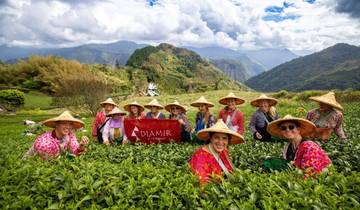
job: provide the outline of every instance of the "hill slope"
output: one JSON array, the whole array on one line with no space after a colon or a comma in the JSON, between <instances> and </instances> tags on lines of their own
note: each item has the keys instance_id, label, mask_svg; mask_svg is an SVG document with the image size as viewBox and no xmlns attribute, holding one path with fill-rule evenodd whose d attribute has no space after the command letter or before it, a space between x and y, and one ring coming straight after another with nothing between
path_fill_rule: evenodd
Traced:
<instances>
[{"instance_id":1,"label":"hill slope","mask_svg":"<svg viewBox=\"0 0 360 210\"><path fill-rule=\"evenodd\" d=\"M196 92L208 90L227 89L233 89L237 90L242 89L248 89L244 85L226 77L226 75L207 61L201 58L201 56L192 51L182 48L178 48L168 44L163 43L156 47L150 46L137 50L132 54L126 65L135 69L133 71L134 77L143 75L148 82L155 82L161 91L169 93L192 92Z\"/></svg>"},{"instance_id":2,"label":"hill slope","mask_svg":"<svg viewBox=\"0 0 360 210\"><path fill-rule=\"evenodd\" d=\"M253 77L246 81L246 84L253 89L261 91L277 91L283 89L295 91L314 89L341 89L352 88L359 89L360 77L360 47L358 47L346 44L337 44L333 46L316 53L295 59L291 61L278 66L257 76Z\"/></svg>"},{"instance_id":3,"label":"hill slope","mask_svg":"<svg viewBox=\"0 0 360 210\"><path fill-rule=\"evenodd\" d=\"M245 51L246 55L262 64L266 69L267 70L271 69L281 64L299 57L299 56L291 52L290 50L286 49L260 49L262 50Z\"/></svg>"},{"instance_id":4,"label":"hill slope","mask_svg":"<svg viewBox=\"0 0 360 210\"><path fill-rule=\"evenodd\" d=\"M222 70L225 74L226 75L235 80L243 83L244 82L248 79L250 78L250 76L248 72L246 70L242 63L236 60L224 59L220 59L218 60L211 60L210 62L216 66L218 68Z\"/></svg>"}]
</instances>

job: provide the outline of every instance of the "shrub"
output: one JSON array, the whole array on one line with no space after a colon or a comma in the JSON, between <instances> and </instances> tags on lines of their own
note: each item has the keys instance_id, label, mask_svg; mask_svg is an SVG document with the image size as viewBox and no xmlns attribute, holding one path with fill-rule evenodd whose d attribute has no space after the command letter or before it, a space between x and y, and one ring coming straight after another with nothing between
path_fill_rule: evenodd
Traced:
<instances>
[{"instance_id":1,"label":"shrub","mask_svg":"<svg viewBox=\"0 0 360 210\"><path fill-rule=\"evenodd\" d=\"M7 89L9 90L4 90L0 91L0 103L4 103L5 105L10 106L7 108L18 107L24 104L25 100L25 96L24 93L18 90L14 89Z\"/></svg>"}]
</instances>

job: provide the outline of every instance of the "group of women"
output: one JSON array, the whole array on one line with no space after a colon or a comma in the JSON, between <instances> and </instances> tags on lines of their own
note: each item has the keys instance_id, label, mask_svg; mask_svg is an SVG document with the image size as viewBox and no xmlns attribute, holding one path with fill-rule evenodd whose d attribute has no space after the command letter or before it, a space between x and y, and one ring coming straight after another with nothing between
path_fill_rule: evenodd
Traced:
<instances>
[{"instance_id":1,"label":"group of women","mask_svg":"<svg viewBox=\"0 0 360 210\"><path fill-rule=\"evenodd\" d=\"M95 117L92 129L92 135L96 141L107 145L128 143L124 130L123 119L166 119L165 114L160 111L164 109L170 113L168 119L178 120L181 127L181 133L182 141L189 141L196 138L205 144L194 153L189 162L192 170L197 176L202 184L207 183L213 178L217 180L224 175L229 175L234 169L228 150L228 144L239 144L244 143L244 114L236 107L246 101L230 92L226 97L220 98L219 103L226 106L219 111L218 120L215 124L215 117L209 110L215 105L202 96L190 105L199 109L196 115L195 129L193 129L186 115L187 107L176 101L163 106L155 99L143 106L135 101L124 106L123 112L111 98L100 103L102 109ZM342 106L337 103L333 91L324 95L310 98L310 100L318 102L320 108L312 110L307 114L306 119L294 117L290 115L280 118L276 111L275 107L278 101L263 94L251 101L251 105L257 108L251 118L249 126L254 138L261 141L274 141L274 138L281 138L290 141L285 146L283 152L283 158L293 162L294 166L304 170L305 177L312 176L319 173L331 163L329 158L319 145L311 140L315 138L328 139L333 130L341 140L347 140L342 127ZM80 120L73 117L67 110L59 116L42 122L46 126L53 127L54 129L39 136L24 157L38 154L44 159L56 157L64 151L69 151L76 156L84 152L89 140L83 136L79 144L72 130L83 127L84 123ZM145 108L150 112L144 113Z\"/></svg>"}]
</instances>

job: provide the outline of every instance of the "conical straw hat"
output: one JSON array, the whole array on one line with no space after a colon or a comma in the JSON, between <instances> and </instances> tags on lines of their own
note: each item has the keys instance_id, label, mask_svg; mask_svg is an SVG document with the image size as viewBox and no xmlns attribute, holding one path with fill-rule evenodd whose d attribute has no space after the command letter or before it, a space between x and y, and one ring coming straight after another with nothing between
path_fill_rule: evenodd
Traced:
<instances>
[{"instance_id":1,"label":"conical straw hat","mask_svg":"<svg viewBox=\"0 0 360 210\"><path fill-rule=\"evenodd\" d=\"M160 104L159 103L157 100L158 99L153 99L152 101L145 105L143 106L146 108L151 109L152 106L155 106L159 108L159 109L163 109L163 106Z\"/></svg>"},{"instance_id":2,"label":"conical straw hat","mask_svg":"<svg viewBox=\"0 0 360 210\"><path fill-rule=\"evenodd\" d=\"M210 139L210 134L211 132L216 133L221 133L230 134L231 136L230 143L233 144L239 144L244 143L244 139L243 136L236 132L229 129L223 121L222 119L219 119L212 127L208 128L202 130L197 133L197 137L201 140L203 140L205 141Z\"/></svg>"},{"instance_id":3,"label":"conical straw hat","mask_svg":"<svg viewBox=\"0 0 360 210\"><path fill-rule=\"evenodd\" d=\"M335 94L334 92L327 92L329 93L319 96L315 96L308 98L311 100L322 103L329 105L337 109L342 110L343 110L343 107L336 101Z\"/></svg>"},{"instance_id":4,"label":"conical straw hat","mask_svg":"<svg viewBox=\"0 0 360 210\"><path fill-rule=\"evenodd\" d=\"M84 125L84 123L80 120L77 119L73 117L69 111L65 111L57 117L46 120L43 123L43 125L50 127L51 127L55 128L57 123L60 122L67 121L72 123L72 127L76 129L82 128Z\"/></svg>"},{"instance_id":5,"label":"conical straw hat","mask_svg":"<svg viewBox=\"0 0 360 210\"><path fill-rule=\"evenodd\" d=\"M176 100L174 102L169 104L165 105L165 109L169 112L171 113L171 107L174 106L180 107L183 113L185 113L187 111L186 107L182 105Z\"/></svg>"},{"instance_id":6,"label":"conical straw hat","mask_svg":"<svg viewBox=\"0 0 360 210\"><path fill-rule=\"evenodd\" d=\"M261 94L259 97L253 100L252 100L250 104L255 107L259 107L259 104L261 100L265 100L268 101L270 107L271 106L275 106L278 102L279 101L274 98L269 97L264 94Z\"/></svg>"},{"instance_id":7,"label":"conical straw hat","mask_svg":"<svg viewBox=\"0 0 360 210\"><path fill-rule=\"evenodd\" d=\"M214 105L214 104L206 100L207 99L203 96L200 97L200 98L190 104L190 105L194 107L198 107L202 105L206 105L208 107L213 107Z\"/></svg>"},{"instance_id":8,"label":"conical straw hat","mask_svg":"<svg viewBox=\"0 0 360 210\"><path fill-rule=\"evenodd\" d=\"M103 107L106 105L104 104L110 104L116 106L118 105L112 100L114 99L110 98L107 99L99 104Z\"/></svg>"},{"instance_id":9,"label":"conical straw hat","mask_svg":"<svg viewBox=\"0 0 360 210\"><path fill-rule=\"evenodd\" d=\"M130 107L133 106L137 106L139 109L139 113L143 112L145 109L142 105L135 101L134 102L124 105L124 107L123 107L126 111L130 112Z\"/></svg>"},{"instance_id":10,"label":"conical straw hat","mask_svg":"<svg viewBox=\"0 0 360 210\"><path fill-rule=\"evenodd\" d=\"M233 94L235 93L230 92L227 96L220 99L219 102L220 104L227 105L227 99L235 99L236 101L236 105L239 105L244 103L245 101L245 100L238 97Z\"/></svg>"},{"instance_id":11,"label":"conical straw hat","mask_svg":"<svg viewBox=\"0 0 360 210\"><path fill-rule=\"evenodd\" d=\"M301 118L294 117L288 114L283 118L273 121L267 125L267 130L272 136L283 137L281 130L279 127L279 125L285 122L297 122L299 125L298 129L300 130L300 133L302 137L306 137L312 135L316 128L316 127L311 121Z\"/></svg>"},{"instance_id":12,"label":"conical straw hat","mask_svg":"<svg viewBox=\"0 0 360 210\"><path fill-rule=\"evenodd\" d=\"M121 110L117 107L115 107L111 112L107 114L107 116L111 116L116 114L125 115L126 115L126 112L125 112Z\"/></svg>"}]
</instances>

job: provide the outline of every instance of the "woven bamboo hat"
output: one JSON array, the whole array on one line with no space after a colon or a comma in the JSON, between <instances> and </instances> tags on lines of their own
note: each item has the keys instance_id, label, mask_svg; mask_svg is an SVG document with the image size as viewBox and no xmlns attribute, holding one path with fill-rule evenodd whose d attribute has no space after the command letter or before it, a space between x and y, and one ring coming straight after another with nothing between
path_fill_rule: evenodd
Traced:
<instances>
[{"instance_id":1,"label":"woven bamboo hat","mask_svg":"<svg viewBox=\"0 0 360 210\"><path fill-rule=\"evenodd\" d=\"M171 113L171 108L172 106L176 106L180 108L184 114L187 110L187 107L183 105L181 105L176 99L174 102L169 104L165 105L165 109L169 112Z\"/></svg>"},{"instance_id":2,"label":"woven bamboo hat","mask_svg":"<svg viewBox=\"0 0 360 210\"><path fill-rule=\"evenodd\" d=\"M235 95L234 93L230 92L227 96L220 99L219 102L220 104L227 105L227 99L235 99L236 103L236 105L239 105L244 103L245 101L245 100L240 98L236 96Z\"/></svg>"},{"instance_id":3,"label":"woven bamboo hat","mask_svg":"<svg viewBox=\"0 0 360 210\"><path fill-rule=\"evenodd\" d=\"M118 105L112 100L114 99L110 98L107 99L99 104L103 107L106 105L104 104L110 104L116 106Z\"/></svg>"},{"instance_id":4,"label":"woven bamboo hat","mask_svg":"<svg viewBox=\"0 0 360 210\"><path fill-rule=\"evenodd\" d=\"M152 106L155 106L159 108L159 109L163 109L163 106L156 100L158 99L153 99L152 101L145 105L143 106L146 108L151 109Z\"/></svg>"},{"instance_id":5,"label":"woven bamboo hat","mask_svg":"<svg viewBox=\"0 0 360 210\"><path fill-rule=\"evenodd\" d=\"M117 114L119 114L123 116L123 115L127 115L125 114L127 113L121 110L117 107L115 107L111 112L106 115L107 116L111 116Z\"/></svg>"},{"instance_id":6,"label":"woven bamboo hat","mask_svg":"<svg viewBox=\"0 0 360 210\"><path fill-rule=\"evenodd\" d=\"M46 120L43 123L43 125L50 127L55 128L58 122L62 122L67 121L65 122L70 122L72 123L72 127L76 129L82 128L84 126L84 122L83 122L80 120L75 118L71 115L70 111L65 111L57 117Z\"/></svg>"},{"instance_id":7,"label":"woven bamboo hat","mask_svg":"<svg viewBox=\"0 0 360 210\"><path fill-rule=\"evenodd\" d=\"M275 106L278 102L278 100L274 98L269 97L264 94L261 94L259 97L253 100L252 100L250 104L255 107L259 107L259 103L263 100L269 101L268 102L270 107L271 106Z\"/></svg>"},{"instance_id":8,"label":"woven bamboo hat","mask_svg":"<svg viewBox=\"0 0 360 210\"><path fill-rule=\"evenodd\" d=\"M197 133L197 136L199 139L204 141L209 140L210 136L210 133L219 133L230 134L231 136L230 143L233 144L239 144L244 143L244 139L243 136L236 132L229 129L223 121L222 119L219 119L212 127L205 129L202 130Z\"/></svg>"},{"instance_id":9,"label":"woven bamboo hat","mask_svg":"<svg viewBox=\"0 0 360 210\"><path fill-rule=\"evenodd\" d=\"M135 101L134 102L124 105L124 107L123 107L126 111L130 112L130 107L133 106L137 106L139 109L139 113L143 112L145 109L142 105Z\"/></svg>"},{"instance_id":10,"label":"woven bamboo hat","mask_svg":"<svg viewBox=\"0 0 360 210\"><path fill-rule=\"evenodd\" d=\"M315 96L308 98L311 100L322 103L329 105L337 109L342 110L343 110L343 107L337 102L335 97L335 93L331 91L326 94L319 96Z\"/></svg>"},{"instance_id":11,"label":"woven bamboo hat","mask_svg":"<svg viewBox=\"0 0 360 210\"><path fill-rule=\"evenodd\" d=\"M296 123L300 126L298 128L302 137L306 137L312 135L316 128L316 127L311 121L301 118L294 117L288 114L284 117L280 119L273 121L267 125L267 130L272 136L283 137L281 130L279 126L280 125L285 122L298 122Z\"/></svg>"},{"instance_id":12,"label":"woven bamboo hat","mask_svg":"<svg viewBox=\"0 0 360 210\"><path fill-rule=\"evenodd\" d=\"M206 100L207 99L203 96L200 97L200 98L190 104L190 105L194 107L198 107L202 105L206 105L208 107L213 107L214 105L214 104Z\"/></svg>"}]
</instances>

